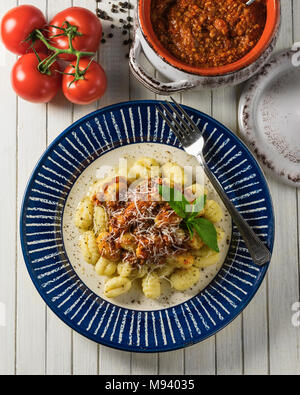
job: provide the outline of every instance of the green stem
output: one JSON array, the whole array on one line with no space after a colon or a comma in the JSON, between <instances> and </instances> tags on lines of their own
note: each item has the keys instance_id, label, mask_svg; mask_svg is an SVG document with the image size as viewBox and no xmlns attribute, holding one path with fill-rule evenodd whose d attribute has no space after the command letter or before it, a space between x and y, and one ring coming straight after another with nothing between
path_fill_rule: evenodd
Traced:
<instances>
[{"instance_id":1,"label":"green stem","mask_svg":"<svg viewBox=\"0 0 300 395\"><path fill-rule=\"evenodd\" d=\"M54 62L55 62L57 55L55 52L52 56L46 58L42 61L40 61L39 66L38 65L40 71L43 73L50 74L49 69Z\"/></svg>"},{"instance_id":2,"label":"green stem","mask_svg":"<svg viewBox=\"0 0 300 395\"><path fill-rule=\"evenodd\" d=\"M73 39L71 34L68 34L69 49L70 50L73 52L74 52L74 49L72 41Z\"/></svg>"},{"instance_id":3,"label":"green stem","mask_svg":"<svg viewBox=\"0 0 300 395\"><path fill-rule=\"evenodd\" d=\"M77 60L75 70L75 78L76 80L80 78L80 76L81 72L80 74L79 64L81 56L79 53L77 56Z\"/></svg>"},{"instance_id":4,"label":"green stem","mask_svg":"<svg viewBox=\"0 0 300 395\"><path fill-rule=\"evenodd\" d=\"M87 52L75 50L73 45L74 31L72 33L71 24L65 31L65 35L68 37L69 47L68 49L58 49L51 45L40 30L36 29L34 33L36 38L43 42L48 49L54 53L40 62L38 67L41 73L48 74L50 75L51 73L49 69L59 55L64 54L70 54L76 56L77 59L76 64L74 76L74 81L84 78L84 74L86 73L87 69L81 71L79 67L80 59L83 57L94 57L96 53L92 52ZM77 33L78 36L82 34Z\"/></svg>"},{"instance_id":5,"label":"green stem","mask_svg":"<svg viewBox=\"0 0 300 395\"><path fill-rule=\"evenodd\" d=\"M93 52L76 51L73 47L72 45L72 49L59 49L52 46L44 36L41 32L41 31L37 29L35 31L36 33L36 37L45 44L47 48L58 55L61 54L72 54L78 57L79 53L81 57L90 57L95 55L95 53Z\"/></svg>"}]
</instances>

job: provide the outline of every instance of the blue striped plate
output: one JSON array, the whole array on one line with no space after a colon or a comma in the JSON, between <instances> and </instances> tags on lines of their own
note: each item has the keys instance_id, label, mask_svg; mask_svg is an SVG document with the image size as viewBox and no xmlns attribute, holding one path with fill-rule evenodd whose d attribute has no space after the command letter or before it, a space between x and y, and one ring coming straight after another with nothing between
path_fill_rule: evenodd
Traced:
<instances>
[{"instance_id":1,"label":"blue striped plate","mask_svg":"<svg viewBox=\"0 0 300 395\"><path fill-rule=\"evenodd\" d=\"M255 266L237 229L233 226L232 240L227 258L219 273L206 289L196 296L180 305L157 311L139 311L120 307L97 296L80 280L73 268L65 251L62 233L62 216L68 194L80 174L96 159L119 146L140 142L152 142L181 147L167 126L158 116L155 109L156 101L139 101L119 104L99 110L79 120L62 133L50 146L38 163L28 183L23 202L20 225L22 249L28 270L34 284L47 305L68 325L79 333L100 344L128 351L141 352L157 352L174 350L199 342L213 335L227 325L242 312L257 291L269 266L260 268ZM236 136L220 123L203 113L186 107L188 112L204 131L206 156L209 165L236 206L272 252L274 237L274 218L270 193L261 169L247 148Z\"/></svg>"}]
</instances>

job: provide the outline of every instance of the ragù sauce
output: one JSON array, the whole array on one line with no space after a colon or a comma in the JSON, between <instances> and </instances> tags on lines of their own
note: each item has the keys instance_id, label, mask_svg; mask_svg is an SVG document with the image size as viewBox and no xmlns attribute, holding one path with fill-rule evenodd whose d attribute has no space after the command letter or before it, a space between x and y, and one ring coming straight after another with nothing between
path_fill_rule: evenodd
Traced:
<instances>
[{"instance_id":1,"label":"rag\u00f9 sauce","mask_svg":"<svg viewBox=\"0 0 300 395\"><path fill-rule=\"evenodd\" d=\"M184 253L191 249L189 235L180 228L182 220L160 196L158 190L159 185L163 185L164 181L160 178L147 180L132 188L127 185L127 179L119 176L113 178L112 182L104 184L103 191L97 193L92 199L95 205L101 206L105 208L107 215L109 232L105 232L101 233L97 240L99 251L104 258L114 261L120 261L127 262L134 266L141 266L147 264L164 264L166 257ZM112 200L108 189L109 185L117 185L119 186L117 200Z\"/></svg>"},{"instance_id":2,"label":"rag\u00f9 sauce","mask_svg":"<svg viewBox=\"0 0 300 395\"><path fill-rule=\"evenodd\" d=\"M151 18L154 31L161 44L177 59L189 65L204 68L224 66L238 61L253 49L261 37L265 27L267 11L266 6L266 0L257 0L250 6L246 6L246 0L151 0Z\"/></svg>"}]
</instances>

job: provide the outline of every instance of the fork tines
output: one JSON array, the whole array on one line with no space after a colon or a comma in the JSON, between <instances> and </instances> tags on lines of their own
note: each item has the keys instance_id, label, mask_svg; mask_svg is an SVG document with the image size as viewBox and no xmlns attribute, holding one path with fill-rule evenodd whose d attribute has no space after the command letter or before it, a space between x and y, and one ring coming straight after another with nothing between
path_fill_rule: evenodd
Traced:
<instances>
[{"instance_id":1,"label":"fork tines","mask_svg":"<svg viewBox=\"0 0 300 395\"><path fill-rule=\"evenodd\" d=\"M180 141L184 144L186 142L191 138L195 138L195 132L200 138L201 133L197 126L193 120L181 106L171 97L172 102L173 100L173 106L170 102L166 101L163 103L161 103L156 107L159 113L166 122L170 128L175 134Z\"/></svg>"}]
</instances>

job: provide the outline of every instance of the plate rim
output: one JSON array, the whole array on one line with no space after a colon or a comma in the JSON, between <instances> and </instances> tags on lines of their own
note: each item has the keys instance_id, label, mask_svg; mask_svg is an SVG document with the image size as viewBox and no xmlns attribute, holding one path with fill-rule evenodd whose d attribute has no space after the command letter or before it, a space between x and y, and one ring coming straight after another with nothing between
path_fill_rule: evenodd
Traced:
<instances>
[{"instance_id":1,"label":"plate rim","mask_svg":"<svg viewBox=\"0 0 300 395\"><path fill-rule=\"evenodd\" d=\"M266 68L273 70L280 67L281 63L279 59L296 54L296 52L291 49L283 49L275 53L264 67L245 84L241 92L238 108L238 119L239 129L244 143L250 143L251 145L250 151L252 155L258 161L265 153L260 150L258 154L253 151L258 149L258 147L254 140L250 142L246 132L249 128L244 119L244 115L246 115L247 119L251 119L251 124L253 124L253 108L247 111L245 110L246 106L253 106L253 102L256 96L257 89L253 93L254 83L256 87L260 80L265 80L269 74L269 71L266 77L265 72ZM280 182L295 188L300 187L300 181L293 181L285 171L284 175L281 174L282 170L276 163L273 169L266 164L258 162L263 170L275 179ZM251 137L255 136L255 132L251 129L258 129L253 126L250 129ZM270 157L269 155L266 157L267 161ZM297 67L300 71L300 66Z\"/></svg>"},{"instance_id":2,"label":"plate rim","mask_svg":"<svg viewBox=\"0 0 300 395\"><path fill-rule=\"evenodd\" d=\"M27 255L25 241L25 211L31 185L41 164L55 145L67 134L79 124L83 122L87 119L99 113L126 106L141 105L150 104L154 105L160 102L159 100L133 100L118 103L101 108L87 114L70 125L64 130L52 141L39 158L29 177L24 190L20 212L19 228L21 248L26 268L36 290L50 310L66 325L81 335L98 344L111 348L128 352L144 353L148 354L155 353L168 352L186 348L202 342L215 335L232 323L240 315L253 299L260 288L268 270L272 259L272 256L270 262L264 266L257 281L254 289L248 295L248 300L242 303L240 307L235 310L235 314L230 317L229 321L222 325L216 330L199 341L184 341L179 344L168 345L162 348L150 349L138 348L132 345L128 346L120 344L117 347L103 339L94 339L92 335L88 335L82 331L80 327L77 326L62 315L59 310L44 297L38 284L33 275L30 257ZM271 214L270 239L270 251L272 255L274 247L275 237L275 215L273 202L269 186L261 166L244 142L226 126L211 116L201 111L189 106L183 105L184 108L196 112L200 116L204 115L209 120L228 132L233 139L244 148L255 164L263 182L265 189L268 193L267 198L269 205ZM126 310L138 312L137 310L126 308ZM164 308L156 311L164 311L170 308ZM171 308L182 305L181 303ZM146 312L153 311L148 309ZM96 295L91 289L90 291Z\"/></svg>"}]
</instances>

